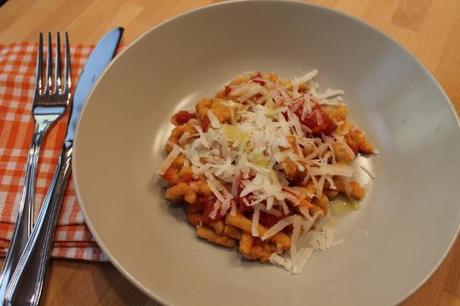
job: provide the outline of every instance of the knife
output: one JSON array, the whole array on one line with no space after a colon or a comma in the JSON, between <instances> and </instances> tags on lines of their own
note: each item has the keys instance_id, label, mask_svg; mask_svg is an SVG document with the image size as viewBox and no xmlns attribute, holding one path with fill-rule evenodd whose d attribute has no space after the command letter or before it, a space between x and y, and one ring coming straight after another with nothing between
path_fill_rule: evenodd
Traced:
<instances>
[{"instance_id":1,"label":"knife","mask_svg":"<svg viewBox=\"0 0 460 306\"><path fill-rule=\"evenodd\" d=\"M116 28L105 35L98 43L89 57L80 76L74 95L65 138L60 154L57 167L37 218L36 223L9 283L3 304L10 305L38 305L42 291L45 277L46 267L51 254L53 239L60 208L71 172L72 151L76 127L83 106L96 80L108 65L114 56L123 32L123 28Z\"/></svg>"}]
</instances>

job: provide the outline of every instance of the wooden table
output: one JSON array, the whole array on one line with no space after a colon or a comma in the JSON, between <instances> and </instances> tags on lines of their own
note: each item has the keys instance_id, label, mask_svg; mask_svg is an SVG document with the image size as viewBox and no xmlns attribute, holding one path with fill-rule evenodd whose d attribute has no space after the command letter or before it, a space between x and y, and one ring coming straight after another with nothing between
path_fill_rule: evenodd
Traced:
<instances>
[{"instance_id":1,"label":"wooden table","mask_svg":"<svg viewBox=\"0 0 460 306\"><path fill-rule=\"evenodd\" d=\"M148 29L166 19L193 8L219 1L201 0L68 0L56 1L10 0L0 10L0 42L5 43L17 41L35 41L38 31L58 31L67 30L72 34L72 43L95 43L105 31L116 26L125 26L124 42L128 43ZM311 2L336 9L364 20L396 40L412 52L435 75L454 103L457 111L460 112L460 79L457 75L460 71L460 0L312 0ZM63 260L53 260L51 271L43 305L156 305L132 285L109 263L88 263ZM460 305L460 239L458 239L442 265L422 287L406 301L402 305Z\"/></svg>"}]
</instances>

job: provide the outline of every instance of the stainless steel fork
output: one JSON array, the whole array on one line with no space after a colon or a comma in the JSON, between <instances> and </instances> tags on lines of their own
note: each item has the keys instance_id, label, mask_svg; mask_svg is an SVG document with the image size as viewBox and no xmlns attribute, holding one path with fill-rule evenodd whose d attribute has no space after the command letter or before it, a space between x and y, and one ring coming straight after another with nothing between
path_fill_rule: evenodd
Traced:
<instances>
[{"instance_id":1,"label":"stainless steel fork","mask_svg":"<svg viewBox=\"0 0 460 306\"><path fill-rule=\"evenodd\" d=\"M0 301L4 300L6 290L12 274L17 264L32 230L34 219L34 211L36 174L39 155L41 145L48 131L59 118L63 115L70 100L71 78L70 51L68 35L66 31L64 47L65 51L64 68L62 68L61 49L61 40L59 32L56 35L56 47L54 65L52 58L52 34L48 33L47 47L46 70L43 80L43 34L39 33L38 51L36 69L35 96L33 102L32 112L35 123L35 128L30 149L29 149L24 181L14 231L6 257L0 278Z\"/></svg>"}]
</instances>

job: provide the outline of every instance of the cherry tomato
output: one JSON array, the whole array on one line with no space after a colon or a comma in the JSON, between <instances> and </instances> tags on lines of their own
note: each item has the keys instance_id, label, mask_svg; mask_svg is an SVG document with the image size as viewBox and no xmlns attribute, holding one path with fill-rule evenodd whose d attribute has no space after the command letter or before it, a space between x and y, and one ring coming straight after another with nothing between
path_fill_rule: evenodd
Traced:
<instances>
[{"instance_id":1,"label":"cherry tomato","mask_svg":"<svg viewBox=\"0 0 460 306\"><path fill-rule=\"evenodd\" d=\"M333 120L329 116L326 112L324 112L318 104L314 104L310 113L305 116L304 121L302 118L303 105L295 110L295 114L299 117L300 121L312 131L312 134L317 135L321 134L330 135L337 127Z\"/></svg>"},{"instance_id":2,"label":"cherry tomato","mask_svg":"<svg viewBox=\"0 0 460 306\"><path fill-rule=\"evenodd\" d=\"M173 122L174 122L179 125L182 125L186 123L191 119L195 117L195 114L187 111L181 110L183 111L180 111L173 116Z\"/></svg>"},{"instance_id":3,"label":"cherry tomato","mask_svg":"<svg viewBox=\"0 0 460 306\"><path fill-rule=\"evenodd\" d=\"M259 223L265 227L268 228L272 227L275 224L280 220L280 218L271 214L266 213L264 212L260 212L260 214Z\"/></svg>"},{"instance_id":4,"label":"cherry tomato","mask_svg":"<svg viewBox=\"0 0 460 306\"><path fill-rule=\"evenodd\" d=\"M220 212L220 208L218 211L214 219L213 219L209 216L212 211L214 208L214 204L216 200L214 196L210 196L201 200L203 205L202 220L203 224L208 224L222 219L223 217Z\"/></svg>"}]
</instances>

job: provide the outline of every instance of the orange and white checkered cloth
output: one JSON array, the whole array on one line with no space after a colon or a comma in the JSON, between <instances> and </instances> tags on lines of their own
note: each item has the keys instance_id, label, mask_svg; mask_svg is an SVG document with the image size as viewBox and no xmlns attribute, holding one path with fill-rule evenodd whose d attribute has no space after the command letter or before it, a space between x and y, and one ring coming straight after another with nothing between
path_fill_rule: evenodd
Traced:
<instances>
[{"instance_id":1,"label":"orange and white checkered cloth","mask_svg":"<svg viewBox=\"0 0 460 306\"><path fill-rule=\"evenodd\" d=\"M17 212L17 207L20 197L28 152L34 129L34 121L31 113L35 82L36 44L22 42L5 45L0 44L0 256L5 254L12 235ZM105 255L97 245L87 227L76 198L73 183L71 177L62 206L53 248L53 256L66 258L99 261L108 260ZM65 117L52 128L42 146L41 150L36 188L36 215L54 173L65 132L67 118ZM76 45L71 48L72 70L72 80L74 85L92 48L91 46Z\"/></svg>"}]
</instances>

